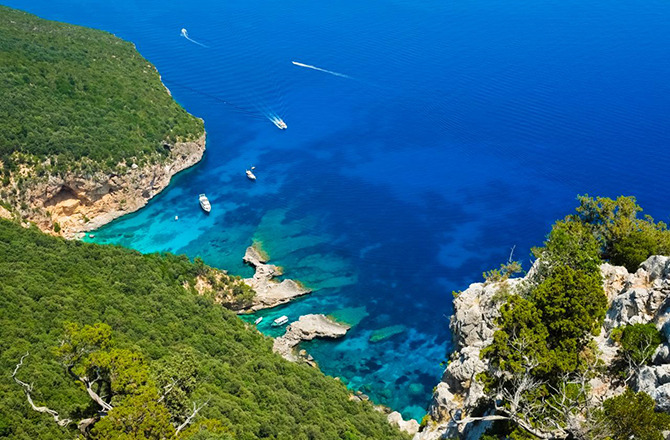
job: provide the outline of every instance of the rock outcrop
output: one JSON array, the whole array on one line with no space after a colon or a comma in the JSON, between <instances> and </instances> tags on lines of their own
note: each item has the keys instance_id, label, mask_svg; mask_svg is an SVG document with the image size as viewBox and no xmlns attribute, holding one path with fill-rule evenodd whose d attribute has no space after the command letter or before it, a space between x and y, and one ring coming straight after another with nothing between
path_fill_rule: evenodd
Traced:
<instances>
[{"instance_id":1,"label":"rock outcrop","mask_svg":"<svg viewBox=\"0 0 670 440\"><path fill-rule=\"evenodd\" d=\"M294 349L300 342L311 340L315 338L339 338L345 336L350 326L338 323L321 314L302 315L298 320L289 325L284 335L275 339L273 346L273 351L290 361L296 361L300 358L294 353Z\"/></svg>"},{"instance_id":2,"label":"rock outcrop","mask_svg":"<svg viewBox=\"0 0 670 440\"><path fill-rule=\"evenodd\" d=\"M459 414L462 418L476 408L479 401L484 395L483 384L475 379L478 374L487 370L488 366L487 360L481 358L481 350L492 343L496 326L495 322L499 315L499 306L504 300L499 298L500 284L473 283L454 299L454 313L450 322L455 348L441 381L436 387L428 411L430 421L413 439L418 440L428 440L457 437L462 434L451 418L451 414ZM523 280L507 280L507 288L512 288Z\"/></svg>"},{"instance_id":3,"label":"rock outcrop","mask_svg":"<svg viewBox=\"0 0 670 440\"><path fill-rule=\"evenodd\" d=\"M482 349L491 344L499 311L502 283L488 284L477 283L471 285L454 300L454 313L449 324L453 333L455 348L441 381L436 387L428 414L431 420L414 436L414 440L432 440L452 438L478 439L486 428L485 424L470 423L467 427L459 426L451 419L452 414L460 419L472 414L485 395L482 384L475 377L488 368L487 360L480 357ZM666 340L670 340L670 257L652 256L645 261L635 273L631 274L624 268L605 264L601 266L605 292L608 298L609 306L601 334L594 339L598 346L601 360L609 365L617 357L618 347L609 337L612 329L632 324L653 322L664 335ZM670 411L670 344L666 343L658 348L654 355L652 365L643 367L636 373L635 389L646 392L654 398L659 409ZM623 392L624 387L619 384L615 385L606 376L591 380L592 397L603 400ZM534 280L535 266L524 279L508 280L505 289L510 290L520 283Z\"/></svg>"},{"instance_id":4,"label":"rock outcrop","mask_svg":"<svg viewBox=\"0 0 670 440\"><path fill-rule=\"evenodd\" d=\"M255 244L248 247L243 258L244 262L255 268L255 273L253 277L243 280L246 284L253 288L256 294L253 300L253 305L240 312L251 312L274 307L288 302L297 297L311 293L311 290L290 279L285 279L279 282L274 279L283 274L282 270L277 266L271 264L267 264L268 258Z\"/></svg>"},{"instance_id":5,"label":"rock outcrop","mask_svg":"<svg viewBox=\"0 0 670 440\"><path fill-rule=\"evenodd\" d=\"M97 172L86 174L82 172L32 179L32 183L21 192L19 202L25 209L18 206L16 208L24 219L34 222L39 228L48 233L60 232L65 238L72 238L86 231L93 230L121 216L138 210L146 205L149 200L165 188L175 174L197 163L202 157L205 150L206 138L204 133L197 141L163 145L169 150L168 157L161 162L140 166L131 163L123 174Z\"/></svg>"},{"instance_id":6,"label":"rock outcrop","mask_svg":"<svg viewBox=\"0 0 670 440\"><path fill-rule=\"evenodd\" d=\"M395 410L387 415L387 419L390 424L395 426L399 428L400 430L412 435L416 434L419 429L419 424L416 420L412 419L405 421L400 413Z\"/></svg>"}]
</instances>

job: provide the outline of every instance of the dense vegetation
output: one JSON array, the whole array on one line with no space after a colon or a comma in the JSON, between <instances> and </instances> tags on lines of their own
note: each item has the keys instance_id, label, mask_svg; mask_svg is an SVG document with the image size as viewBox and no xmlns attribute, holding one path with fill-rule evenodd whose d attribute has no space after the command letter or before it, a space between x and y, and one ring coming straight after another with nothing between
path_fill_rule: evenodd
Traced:
<instances>
[{"instance_id":1,"label":"dense vegetation","mask_svg":"<svg viewBox=\"0 0 670 440\"><path fill-rule=\"evenodd\" d=\"M506 281L519 267L511 262L484 274L488 281L501 283L500 316L492 344L482 352L490 361L490 370L480 376L493 400L498 413L508 417L508 421L495 425L486 438L537 438L551 432L551 436L590 439L660 438L660 432L670 426L670 415L654 413L653 399L643 393L628 392L624 396L610 399L601 407L595 407L589 396L589 380L603 374L610 375L611 380L628 384L640 367L648 363L663 337L653 324L638 324L616 329L610 336L620 345L619 358L609 371L603 371L592 336L599 333L608 305L603 288L600 266L605 260L633 271L651 255L670 252L670 233L663 222L656 223L651 217L638 218L641 209L632 197L620 197L616 200L581 196L577 213L555 223L543 247L533 249L538 261L528 279L510 290Z\"/></svg>"},{"instance_id":2,"label":"dense vegetation","mask_svg":"<svg viewBox=\"0 0 670 440\"><path fill-rule=\"evenodd\" d=\"M198 138L203 132L203 122L190 115L171 98L162 84L157 70L135 50L134 45L105 32L41 19L27 13L0 6L0 157L6 184L10 173L22 163L34 166L37 173L82 169L86 171L115 168L120 162L141 162L159 159L167 154L164 142Z\"/></svg>"},{"instance_id":3,"label":"dense vegetation","mask_svg":"<svg viewBox=\"0 0 670 440\"><path fill-rule=\"evenodd\" d=\"M193 403L202 407L195 419L180 433L179 438L210 439L385 439L402 438L368 402L352 402L344 385L312 368L285 361L271 352L271 341L243 323L235 315L184 285L198 277L198 265L176 255L144 255L118 247L93 245L46 236L35 229L25 229L6 221L0 221L0 372L0 435L15 439L74 438L78 432L76 421L95 417L102 408L87 395L86 384L113 408L89 428L89 436L101 439L169 438L193 410ZM12 380L11 373L25 353L29 353L15 377L32 386L31 395L36 404L57 411L60 417L76 420L66 428L59 427L51 416L31 410L22 387Z\"/></svg>"}]
</instances>

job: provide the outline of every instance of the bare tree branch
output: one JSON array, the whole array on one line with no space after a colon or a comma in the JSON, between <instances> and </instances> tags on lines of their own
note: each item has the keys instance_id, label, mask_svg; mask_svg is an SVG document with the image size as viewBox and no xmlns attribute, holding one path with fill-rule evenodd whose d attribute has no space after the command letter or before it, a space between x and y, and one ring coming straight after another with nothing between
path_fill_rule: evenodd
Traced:
<instances>
[{"instance_id":1,"label":"bare tree branch","mask_svg":"<svg viewBox=\"0 0 670 440\"><path fill-rule=\"evenodd\" d=\"M164 387L164 392L161 396L157 401L157 403L158 403L162 402L165 398L174 388L178 382L178 380L177 379L173 379L173 381L169 384Z\"/></svg>"},{"instance_id":2,"label":"bare tree branch","mask_svg":"<svg viewBox=\"0 0 670 440\"><path fill-rule=\"evenodd\" d=\"M209 399L203 403L199 406L198 407L194 401L193 404L193 411L191 415L187 417L187 419L180 425L179 425L176 429L175 435L179 435L180 431L190 424L193 419L201 409L209 403Z\"/></svg>"},{"instance_id":3,"label":"bare tree branch","mask_svg":"<svg viewBox=\"0 0 670 440\"><path fill-rule=\"evenodd\" d=\"M56 411L44 406L40 407L36 406L32 399L31 395L32 389L32 384L28 384L18 379L16 375L18 371L22 365L24 360L29 355L28 351L26 354L21 357L20 362L16 366L12 374L12 377L16 383L23 387L26 397L33 410L41 413L45 413L51 415L57 424L62 427L69 425L72 421L69 419L61 419L57 411Z\"/></svg>"},{"instance_id":4,"label":"bare tree branch","mask_svg":"<svg viewBox=\"0 0 670 440\"><path fill-rule=\"evenodd\" d=\"M112 410L113 406L102 399L91 387L98 381L99 377L92 381L91 381L85 376L77 377L77 379L83 383L90 398L100 405L103 410L107 412Z\"/></svg>"}]
</instances>

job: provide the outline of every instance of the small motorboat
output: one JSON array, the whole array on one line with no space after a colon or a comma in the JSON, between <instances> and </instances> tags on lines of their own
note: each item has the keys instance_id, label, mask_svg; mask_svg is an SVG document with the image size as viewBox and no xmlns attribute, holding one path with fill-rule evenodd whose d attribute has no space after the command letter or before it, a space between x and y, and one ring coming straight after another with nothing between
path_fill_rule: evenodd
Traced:
<instances>
[{"instance_id":1,"label":"small motorboat","mask_svg":"<svg viewBox=\"0 0 670 440\"><path fill-rule=\"evenodd\" d=\"M274 320L272 324L273 327L277 327L285 325L289 320L287 316L285 315L282 316Z\"/></svg>"},{"instance_id":2,"label":"small motorboat","mask_svg":"<svg viewBox=\"0 0 670 440\"><path fill-rule=\"evenodd\" d=\"M280 130L284 130L287 129L287 124L280 118L276 117L272 119L272 121Z\"/></svg>"},{"instance_id":3,"label":"small motorboat","mask_svg":"<svg viewBox=\"0 0 670 440\"><path fill-rule=\"evenodd\" d=\"M257 318L254 322L255 325L258 325L263 319L263 317L258 317L260 318Z\"/></svg>"},{"instance_id":4,"label":"small motorboat","mask_svg":"<svg viewBox=\"0 0 670 440\"><path fill-rule=\"evenodd\" d=\"M211 205L208 199L205 194L200 194L199 197L199 202L201 207L206 213L210 213L211 209Z\"/></svg>"},{"instance_id":5,"label":"small motorboat","mask_svg":"<svg viewBox=\"0 0 670 440\"><path fill-rule=\"evenodd\" d=\"M256 181L256 176L254 175L253 170L256 168L253 166L248 170L246 170L246 174L249 179L252 180Z\"/></svg>"}]
</instances>

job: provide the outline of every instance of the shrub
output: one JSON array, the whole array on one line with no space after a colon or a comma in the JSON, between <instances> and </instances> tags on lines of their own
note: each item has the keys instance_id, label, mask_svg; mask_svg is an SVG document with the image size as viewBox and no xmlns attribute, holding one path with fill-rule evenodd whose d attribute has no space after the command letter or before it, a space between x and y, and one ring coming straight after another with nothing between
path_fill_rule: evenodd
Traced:
<instances>
[{"instance_id":1,"label":"shrub","mask_svg":"<svg viewBox=\"0 0 670 440\"><path fill-rule=\"evenodd\" d=\"M624 356L638 366L649 363L653 354L662 341L662 336L653 323L646 324L635 324L624 327L621 336L620 342L622 350Z\"/></svg>"},{"instance_id":2,"label":"shrub","mask_svg":"<svg viewBox=\"0 0 670 440\"><path fill-rule=\"evenodd\" d=\"M627 389L623 394L606 400L603 404L604 418L610 430L612 440L664 440L663 430L670 429L670 415L664 413L654 412L655 402L649 395L643 392L634 393L631 389Z\"/></svg>"}]
</instances>

